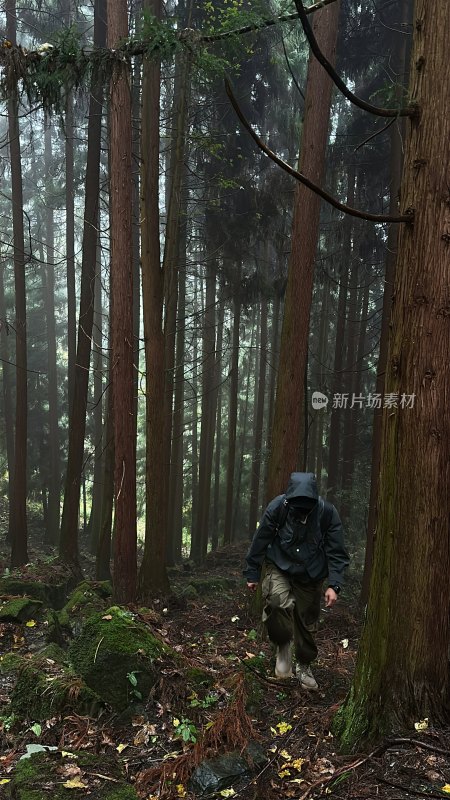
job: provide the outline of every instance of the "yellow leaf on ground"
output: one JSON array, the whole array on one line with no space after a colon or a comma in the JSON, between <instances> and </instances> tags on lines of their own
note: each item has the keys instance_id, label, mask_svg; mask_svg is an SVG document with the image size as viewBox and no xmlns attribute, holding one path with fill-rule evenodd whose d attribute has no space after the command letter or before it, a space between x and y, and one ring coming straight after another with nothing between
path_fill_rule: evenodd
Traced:
<instances>
[{"instance_id":1,"label":"yellow leaf on ground","mask_svg":"<svg viewBox=\"0 0 450 800\"><path fill-rule=\"evenodd\" d=\"M427 730L428 726L428 718L424 718L424 719L419 721L419 722L414 723L414 726L417 731Z\"/></svg>"},{"instance_id":2,"label":"yellow leaf on ground","mask_svg":"<svg viewBox=\"0 0 450 800\"><path fill-rule=\"evenodd\" d=\"M279 734L284 734L291 730L292 730L292 726L288 723L284 722L281 722L276 725Z\"/></svg>"},{"instance_id":3,"label":"yellow leaf on ground","mask_svg":"<svg viewBox=\"0 0 450 800\"><path fill-rule=\"evenodd\" d=\"M283 769L278 772L278 776L281 778L283 778L291 775L290 771L287 769Z\"/></svg>"},{"instance_id":4,"label":"yellow leaf on ground","mask_svg":"<svg viewBox=\"0 0 450 800\"><path fill-rule=\"evenodd\" d=\"M286 760L286 761L290 761L292 757L285 749L280 751L280 756Z\"/></svg>"},{"instance_id":5,"label":"yellow leaf on ground","mask_svg":"<svg viewBox=\"0 0 450 800\"><path fill-rule=\"evenodd\" d=\"M112 615L109 614L107 615L102 616L102 619L105 620L110 620L112 619Z\"/></svg>"},{"instance_id":6,"label":"yellow leaf on ground","mask_svg":"<svg viewBox=\"0 0 450 800\"><path fill-rule=\"evenodd\" d=\"M294 768L298 771L300 771L302 767L305 762L305 759L301 758L297 758L299 759L296 759L290 763L290 766Z\"/></svg>"},{"instance_id":7,"label":"yellow leaf on ground","mask_svg":"<svg viewBox=\"0 0 450 800\"><path fill-rule=\"evenodd\" d=\"M304 783L305 782L304 779L298 778L297 778L290 780L289 783L300 784Z\"/></svg>"},{"instance_id":8,"label":"yellow leaf on ground","mask_svg":"<svg viewBox=\"0 0 450 800\"><path fill-rule=\"evenodd\" d=\"M78 757L78 756L70 752L63 750L61 751L61 755L64 759L64 757L71 757L75 759L79 758Z\"/></svg>"},{"instance_id":9,"label":"yellow leaf on ground","mask_svg":"<svg viewBox=\"0 0 450 800\"><path fill-rule=\"evenodd\" d=\"M25 626L30 628L36 626L36 621L32 619L24 623L27 625Z\"/></svg>"},{"instance_id":10,"label":"yellow leaf on ground","mask_svg":"<svg viewBox=\"0 0 450 800\"><path fill-rule=\"evenodd\" d=\"M87 784L86 784L79 778L74 778L63 783L64 788L72 789L87 788Z\"/></svg>"},{"instance_id":11,"label":"yellow leaf on ground","mask_svg":"<svg viewBox=\"0 0 450 800\"><path fill-rule=\"evenodd\" d=\"M126 744L120 743L116 748L116 749L119 754L123 752L128 746L128 744Z\"/></svg>"},{"instance_id":12,"label":"yellow leaf on ground","mask_svg":"<svg viewBox=\"0 0 450 800\"><path fill-rule=\"evenodd\" d=\"M442 788L441 786L441 791L445 792L450 794L450 784L445 784Z\"/></svg>"},{"instance_id":13,"label":"yellow leaf on ground","mask_svg":"<svg viewBox=\"0 0 450 800\"><path fill-rule=\"evenodd\" d=\"M228 789L225 789L219 792L219 794L223 797L227 798L232 797L236 794L235 790L232 788Z\"/></svg>"},{"instance_id":14,"label":"yellow leaf on ground","mask_svg":"<svg viewBox=\"0 0 450 800\"><path fill-rule=\"evenodd\" d=\"M178 784L176 787L178 796L181 797L185 797L187 793L187 792L183 784Z\"/></svg>"},{"instance_id":15,"label":"yellow leaf on ground","mask_svg":"<svg viewBox=\"0 0 450 800\"><path fill-rule=\"evenodd\" d=\"M4 778L6 779L0 779L0 785L4 785L10 782L12 780L10 779Z\"/></svg>"}]
</instances>

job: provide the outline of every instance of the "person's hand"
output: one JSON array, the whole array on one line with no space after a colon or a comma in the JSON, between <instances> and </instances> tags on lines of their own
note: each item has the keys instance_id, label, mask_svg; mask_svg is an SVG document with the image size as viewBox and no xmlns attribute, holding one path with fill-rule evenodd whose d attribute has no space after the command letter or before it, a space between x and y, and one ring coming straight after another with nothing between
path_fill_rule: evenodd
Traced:
<instances>
[{"instance_id":1,"label":"person's hand","mask_svg":"<svg viewBox=\"0 0 450 800\"><path fill-rule=\"evenodd\" d=\"M254 592L257 590L258 584L258 583L251 582L247 582L247 589L248 587L249 591Z\"/></svg>"},{"instance_id":2,"label":"person's hand","mask_svg":"<svg viewBox=\"0 0 450 800\"><path fill-rule=\"evenodd\" d=\"M332 607L336 602L338 598L338 596L336 592L330 587L328 587L325 592L325 604L327 608Z\"/></svg>"}]
</instances>

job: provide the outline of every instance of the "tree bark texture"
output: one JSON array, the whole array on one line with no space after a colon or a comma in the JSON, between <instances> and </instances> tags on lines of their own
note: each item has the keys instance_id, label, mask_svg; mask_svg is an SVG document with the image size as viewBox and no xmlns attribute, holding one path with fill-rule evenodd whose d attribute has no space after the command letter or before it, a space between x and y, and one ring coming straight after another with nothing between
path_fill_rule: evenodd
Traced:
<instances>
[{"instance_id":1,"label":"tree bark texture","mask_svg":"<svg viewBox=\"0 0 450 800\"><path fill-rule=\"evenodd\" d=\"M143 309L146 364L146 520L144 554L139 574L139 595L144 600L154 594L165 594L169 587L166 569L166 529L167 511L164 501L166 496L165 471L161 466L164 455L164 351L163 310L164 292L163 273L160 260L159 225L159 124L160 66L158 62L145 59L143 69L142 104L141 183L141 242ZM144 4L157 18L161 17L161 0L148 0Z\"/></svg>"},{"instance_id":2,"label":"tree bark texture","mask_svg":"<svg viewBox=\"0 0 450 800\"><path fill-rule=\"evenodd\" d=\"M113 378L114 434L115 447L114 492L115 525L113 586L115 600L120 603L132 602L136 595L137 563L136 496L136 440L134 388L133 270L132 223L132 132L131 117L132 109L130 72L125 63L117 66L110 83L110 186L111 258L112 333L111 350ZM111 48L128 35L127 0L108 0L108 44Z\"/></svg>"},{"instance_id":3,"label":"tree bark texture","mask_svg":"<svg viewBox=\"0 0 450 800\"><path fill-rule=\"evenodd\" d=\"M240 328L241 302L238 291L241 272L241 265L239 265L238 276L233 301L233 330L230 375L229 398L228 441L227 475L226 480L226 497L224 531L224 545L232 542L232 532L234 487L236 460L236 439L238 400L238 383Z\"/></svg>"},{"instance_id":4,"label":"tree bark texture","mask_svg":"<svg viewBox=\"0 0 450 800\"><path fill-rule=\"evenodd\" d=\"M299 466L299 445L303 435L303 414L309 321L312 295L314 265L317 243L320 208L320 199L302 185L297 185L295 192L291 255L288 274L280 352L280 357L267 486L267 500L284 491L290 473ZM332 81L311 54L308 69L304 122L301 147L300 170L316 183L322 183L329 122ZM338 25L339 1L319 11L314 16L313 28L322 50L329 60L334 63Z\"/></svg>"},{"instance_id":5,"label":"tree bark texture","mask_svg":"<svg viewBox=\"0 0 450 800\"><path fill-rule=\"evenodd\" d=\"M11 165L13 239L15 300L16 368L15 450L12 507L13 505L11 539L11 566L16 567L26 563L28 559L27 542L27 512L26 508L27 492L27 345L26 318L26 293L22 178L20 132L17 95L12 93L8 101L8 125ZM16 43L16 0L7 0L5 5L6 17L6 36L11 42Z\"/></svg>"},{"instance_id":6,"label":"tree bark texture","mask_svg":"<svg viewBox=\"0 0 450 800\"><path fill-rule=\"evenodd\" d=\"M46 212L46 229L45 227L47 263L45 267L45 298L44 303L47 326L47 339L48 393L49 447L50 463L48 505L48 516L46 530L46 538L49 543L56 544L59 538L61 475L59 421L57 353L55 309L54 229L54 214L48 197ZM47 174L51 174L52 152L51 127L47 124L45 132L45 161Z\"/></svg>"},{"instance_id":7,"label":"tree bark texture","mask_svg":"<svg viewBox=\"0 0 450 800\"><path fill-rule=\"evenodd\" d=\"M86 172L85 210L84 217L80 295L80 303L73 404L70 419L68 455L61 526L60 549L60 558L79 572L78 547L78 528L81 482L83 463L88 387L94 308L94 295L96 264L97 232L99 207L101 131L101 113L103 102L102 81L98 81L91 91L89 106L88 141ZM106 37L106 7L105 0L96 0L94 22L94 41L97 46L104 46Z\"/></svg>"},{"instance_id":8,"label":"tree bark texture","mask_svg":"<svg viewBox=\"0 0 450 800\"><path fill-rule=\"evenodd\" d=\"M415 395L413 408L384 408L376 546L367 614L351 691L337 719L336 728L347 749L382 736L393 727L411 726L415 721L428 717L433 726L448 720L449 680L448 661L449 631L448 578L450 571L450 542L448 532L450 505L450 370L450 299L448 281L450 229L450 211L448 177L450 169L450 139L448 45L450 38L450 17L447 4L417 0L415 8L414 37L409 93L418 106L418 116L408 122L401 193L403 208L415 208L415 224L400 229L388 352L385 392L389 393Z\"/></svg>"}]
</instances>

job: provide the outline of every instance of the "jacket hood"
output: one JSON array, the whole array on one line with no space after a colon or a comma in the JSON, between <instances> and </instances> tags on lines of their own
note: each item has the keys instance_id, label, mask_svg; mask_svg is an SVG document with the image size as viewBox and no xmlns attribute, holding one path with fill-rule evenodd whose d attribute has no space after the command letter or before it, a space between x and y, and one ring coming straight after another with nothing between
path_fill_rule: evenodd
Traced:
<instances>
[{"instance_id":1,"label":"jacket hood","mask_svg":"<svg viewBox=\"0 0 450 800\"><path fill-rule=\"evenodd\" d=\"M316 479L314 473L297 472L293 472L290 477L285 496L287 501L297 498L307 498L316 504L319 496Z\"/></svg>"}]
</instances>

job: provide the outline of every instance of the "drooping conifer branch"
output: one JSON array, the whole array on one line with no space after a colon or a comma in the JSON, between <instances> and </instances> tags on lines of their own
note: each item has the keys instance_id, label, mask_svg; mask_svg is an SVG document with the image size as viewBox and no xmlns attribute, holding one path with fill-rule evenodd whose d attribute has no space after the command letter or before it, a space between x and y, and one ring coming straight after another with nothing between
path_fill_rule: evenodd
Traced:
<instances>
[{"instance_id":1,"label":"drooping conifer branch","mask_svg":"<svg viewBox=\"0 0 450 800\"><path fill-rule=\"evenodd\" d=\"M337 209L349 215L362 219L379 223L412 223L414 219L414 214L412 210L407 212L403 215L382 215L361 211L340 202L333 196L313 182L302 173L296 170L272 151L262 140L254 130L244 115L235 97L228 79L225 79L225 86L227 94L241 122L261 150L273 161L285 171L297 180L305 185L327 202Z\"/></svg>"},{"instance_id":2,"label":"drooping conifer branch","mask_svg":"<svg viewBox=\"0 0 450 800\"><path fill-rule=\"evenodd\" d=\"M201 36L201 41L206 43L218 41L234 36L257 31L269 27L286 22L294 21L298 19L298 13L290 13L244 26L240 28L215 34ZM308 15L317 11L324 7L336 2L336 0L319 0L321 1L305 8L305 13Z\"/></svg>"},{"instance_id":3,"label":"drooping conifer branch","mask_svg":"<svg viewBox=\"0 0 450 800\"><path fill-rule=\"evenodd\" d=\"M304 6L302 0L294 0L304 32L313 53L316 58L330 76L337 87L348 100L358 107L372 114L385 117L414 116L417 112L417 108L412 106L398 109L384 109L373 105L356 96L346 85L322 52L318 44L311 26Z\"/></svg>"}]
</instances>

